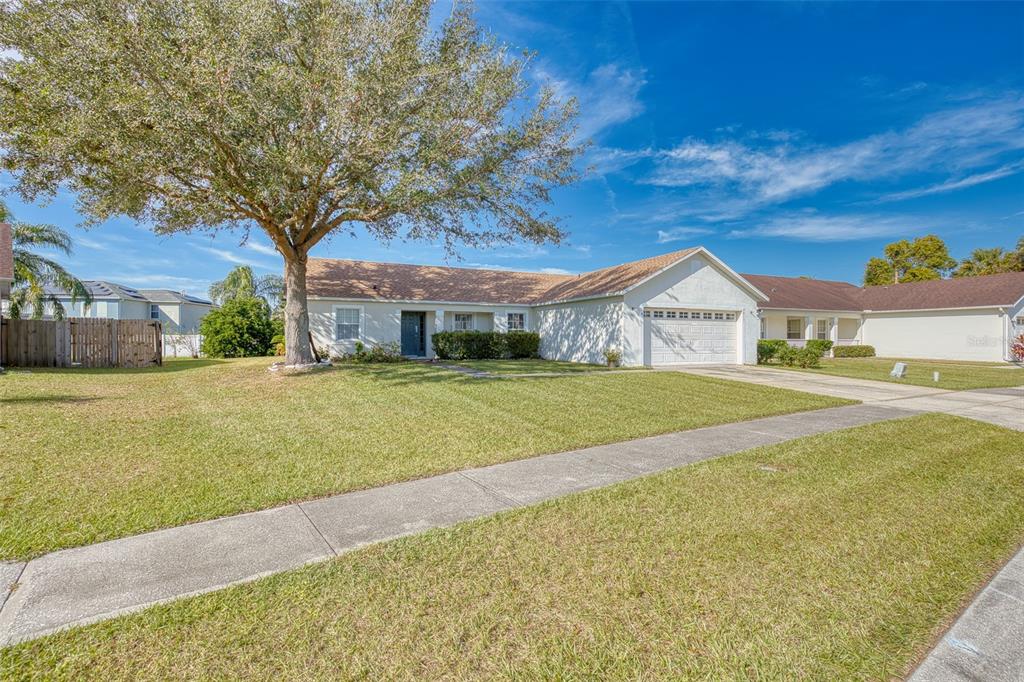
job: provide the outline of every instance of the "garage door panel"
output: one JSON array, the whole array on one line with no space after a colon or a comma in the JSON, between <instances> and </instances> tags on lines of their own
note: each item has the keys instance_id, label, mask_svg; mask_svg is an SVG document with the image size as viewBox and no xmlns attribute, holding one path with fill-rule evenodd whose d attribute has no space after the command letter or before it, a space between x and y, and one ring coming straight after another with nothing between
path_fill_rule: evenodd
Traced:
<instances>
[{"instance_id":1,"label":"garage door panel","mask_svg":"<svg viewBox=\"0 0 1024 682\"><path fill-rule=\"evenodd\" d=\"M737 326L735 313L706 313L701 311L651 310L644 312L647 323L647 341L650 352L650 362L655 365L691 363L734 363L737 356ZM717 316L723 319L713 319Z\"/></svg>"}]
</instances>

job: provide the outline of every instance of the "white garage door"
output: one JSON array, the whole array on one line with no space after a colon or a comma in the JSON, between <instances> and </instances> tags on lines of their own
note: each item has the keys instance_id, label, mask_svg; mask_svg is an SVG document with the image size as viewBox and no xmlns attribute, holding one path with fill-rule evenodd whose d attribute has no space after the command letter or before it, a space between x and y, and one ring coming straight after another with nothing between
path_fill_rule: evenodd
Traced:
<instances>
[{"instance_id":1,"label":"white garage door","mask_svg":"<svg viewBox=\"0 0 1024 682\"><path fill-rule=\"evenodd\" d=\"M668 309L644 309L646 331L651 365L663 365L689 363L735 363L737 359L737 329L736 313L712 311Z\"/></svg>"}]
</instances>

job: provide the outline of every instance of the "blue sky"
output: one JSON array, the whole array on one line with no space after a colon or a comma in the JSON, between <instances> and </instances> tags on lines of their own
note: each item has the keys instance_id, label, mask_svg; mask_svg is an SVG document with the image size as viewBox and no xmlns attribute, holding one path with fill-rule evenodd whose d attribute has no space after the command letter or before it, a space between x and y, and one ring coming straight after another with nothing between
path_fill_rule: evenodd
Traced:
<instances>
[{"instance_id":1,"label":"blue sky","mask_svg":"<svg viewBox=\"0 0 1024 682\"><path fill-rule=\"evenodd\" d=\"M864 262L895 238L938 233L959 259L975 247L1012 246L1024 231L1024 3L796 3L492 3L478 5L478 20L510 45L537 52L529 77L580 101L582 134L594 141L585 163L593 168L585 182L557 191L552 212L562 217L570 238L560 246L514 246L485 251L463 250L460 259L448 259L439 245L398 242L383 246L366 238L339 236L313 250L319 256L533 270L584 271L702 243L739 271L860 281ZM235 264L248 263L262 273L281 271L280 259L258 233L243 245L240 234L156 236L124 219L81 231L72 195L62 194L47 206L27 205L12 196L6 198L20 220L55 223L72 229L77 248L67 263L77 275L149 287L169 287L201 294Z\"/></svg>"}]
</instances>

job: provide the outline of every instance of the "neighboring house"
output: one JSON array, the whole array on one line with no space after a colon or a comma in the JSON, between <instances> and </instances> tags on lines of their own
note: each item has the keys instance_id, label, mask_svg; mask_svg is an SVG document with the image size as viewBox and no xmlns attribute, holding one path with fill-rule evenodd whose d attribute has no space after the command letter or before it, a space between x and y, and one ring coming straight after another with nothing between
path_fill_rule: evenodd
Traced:
<instances>
[{"instance_id":1,"label":"neighboring house","mask_svg":"<svg viewBox=\"0 0 1024 682\"><path fill-rule=\"evenodd\" d=\"M540 333L543 358L593 363L602 362L604 349L621 349L625 366L700 363L754 364L757 338L787 338L797 346L809 338L827 338L841 344L871 343L882 356L1004 360L1013 320L1024 315L1024 273L865 288L841 282L738 274L701 246L578 275L563 275L311 258L307 276L311 333L319 348L338 354L353 352L357 341L367 345L398 343L404 355L433 358L431 335L440 330L531 330Z\"/></svg>"},{"instance_id":2,"label":"neighboring house","mask_svg":"<svg viewBox=\"0 0 1024 682\"><path fill-rule=\"evenodd\" d=\"M186 334L197 334L200 321L213 307L213 302L180 292L160 289L137 289L112 282L95 280L82 280L93 300L89 305L80 300L73 303L68 293L58 289L47 289L47 293L54 295L64 307L67 317L83 317L117 319L149 319L158 320L162 323L165 333ZM52 315L52 311L45 310L44 316Z\"/></svg>"},{"instance_id":3,"label":"neighboring house","mask_svg":"<svg viewBox=\"0 0 1024 682\"><path fill-rule=\"evenodd\" d=\"M803 345L807 339L829 339L838 345L865 344L874 346L879 356L892 357L993 361L1009 360L1009 340L1016 331L1024 330L1024 272L864 287L842 282L757 275L743 275L770 298L761 307L761 337L788 339L792 345Z\"/></svg>"},{"instance_id":4,"label":"neighboring house","mask_svg":"<svg viewBox=\"0 0 1024 682\"><path fill-rule=\"evenodd\" d=\"M524 329L539 332L543 358L594 363L603 362L603 351L611 347L622 350L624 365L659 365L689 363L755 363L759 332L758 305L768 297L704 248L692 248L575 276L327 259L310 259L307 277L311 331L318 346L336 353L351 352L357 340L366 344L399 343L404 355L432 357L431 334L443 330L495 330Z\"/></svg>"}]
</instances>

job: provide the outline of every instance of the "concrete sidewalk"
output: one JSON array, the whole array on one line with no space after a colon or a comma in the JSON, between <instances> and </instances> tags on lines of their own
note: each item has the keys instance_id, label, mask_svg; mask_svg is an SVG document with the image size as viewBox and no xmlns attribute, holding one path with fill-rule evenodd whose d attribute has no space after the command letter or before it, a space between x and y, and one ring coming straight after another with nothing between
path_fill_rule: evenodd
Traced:
<instances>
[{"instance_id":1,"label":"concrete sidewalk","mask_svg":"<svg viewBox=\"0 0 1024 682\"><path fill-rule=\"evenodd\" d=\"M214 590L328 558L367 544L419 532L745 450L805 436L907 416L917 412L884 405L854 405L717 426L520 460L148 533L89 546L59 551L22 563L0 564L0 595L11 593L0 609L0 645L34 638L66 627L98 621L164 601Z\"/></svg>"},{"instance_id":2,"label":"concrete sidewalk","mask_svg":"<svg viewBox=\"0 0 1024 682\"><path fill-rule=\"evenodd\" d=\"M859 400L867 404L884 404L915 410L946 413L988 422L1005 427L1024 431L1024 387L982 389L958 391L879 381L866 380L758 366L679 366L672 370L726 379L754 383L836 397Z\"/></svg>"},{"instance_id":3,"label":"concrete sidewalk","mask_svg":"<svg viewBox=\"0 0 1024 682\"><path fill-rule=\"evenodd\" d=\"M910 682L940 682L984 680L992 682L1018 682L1024 679L1024 549L1021 549L978 595L909 678Z\"/></svg>"}]
</instances>

